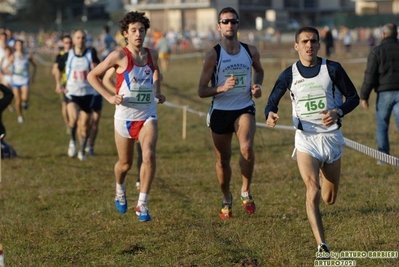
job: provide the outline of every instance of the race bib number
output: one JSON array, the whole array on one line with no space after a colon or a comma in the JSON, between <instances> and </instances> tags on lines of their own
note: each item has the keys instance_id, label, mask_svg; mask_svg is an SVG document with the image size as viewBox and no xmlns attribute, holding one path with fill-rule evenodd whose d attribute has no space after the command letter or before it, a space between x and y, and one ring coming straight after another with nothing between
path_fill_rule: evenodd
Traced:
<instances>
[{"instance_id":1,"label":"race bib number","mask_svg":"<svg viewBox=\"0 0 399 267\"><path fill-rule=\"evenodd\" d=\"M88 71L87 70L81 71L73 70L72 73L72 77L74 81L83 81L87 80Z\"/></svg>"},{"instance_id":2,"label":"race bib number","mask_svg":"<svg viewBox=\"0 0 399 267\"><path fill-rule=\"evenodd\" d=\"M139 88L131 90L129 96L129 106L134 107L141 107L139 108L150 106L154 97L152 88L143 87L139 87Z\"/></svg>"},{"instance_id":3,"label":"race bib number","mask_svg":"<svg viewBox=\"0 0 399 267\"><path fill-rule=\"evenodd\" d=\"M236 81L234 88L229 90L227 93L234 94L244 92L246 91L247 79L247 73L245 72L234 72L232 73L226 74L225 77L227 80L233 74Z\"/></svg>"},{"instance_id":4,"label":"race bib number","mask_svg":"<svg viewBox=\"0 0 399 267\"><path fill-rule=\"evenodd\" d=\"M16 69L14 72L16 75L25 76L29 75L28 74L27 70L23 68L19 69Z\"/></svg>"},{"instance_id":5,"label":"race bib number","mask_svg":"<svg viewBox=\"0 0 399 267\"><path fill-rule=\"evenodd\" d=\"M301 119L306 120L317 120L322 118L325 114L318 114L322 111L326 109L327 103L326 95L324 90L313 90L315 91L307 90L309 91L304 91L298 94L299 115Z\"/></svg>"}]
</instances>

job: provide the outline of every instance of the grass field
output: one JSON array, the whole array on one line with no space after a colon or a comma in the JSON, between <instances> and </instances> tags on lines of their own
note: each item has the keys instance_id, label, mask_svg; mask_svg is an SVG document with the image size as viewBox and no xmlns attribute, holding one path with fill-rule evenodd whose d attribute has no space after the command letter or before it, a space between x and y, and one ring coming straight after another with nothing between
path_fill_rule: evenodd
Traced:
<instances>
[{"instance_id":1,"label":"grass field","mask_svg":"<svg viewBox=\"0 0 399 267\"><path fill-rule=\"evenodd\" d=\"M7 267L22 266L169 266L177 267L234 266L313 266L316 245L308 223L305 210L304 186L295 163L290 157L293 148L294 132L274 129L257 128L255 144L256 161L252 189L257 208L256 214L249 216L244 213L238 200L241 183L239 174L237 141L233 140L232 179L232 191L235 201L233 208L234 219L221 221L218 215L222 200L215 173L215 156L204 117L194 113L187 113L187 139L182 139L182 109L158 105L160 135L157 148L157 170L148 205L153 221L141 224L132 209L122 216L114 207L114 187L113 166L117 158L113 137L113 106L105 103L95 150L97 155L84 162L67 157L68 138L61 118L59 96L54 93L54 83L48 67L41 67L36 83L32 85L31 102L24 124L18 124L16 114L5 111L3 117L8 133L6 140L18 151L19 158L1 161L2 182L0 190L0 241L3 245ZM377 160L348 148L344 148L341 185L336 205L331 206L321 205L327 241L332 251L399 251L399 184L397 167L375 165ZM172 60L170 70L164 74L163 91L169 102L203 112L207 111L211 99L200 99L195 92L201 69L201 58ZM375 149L374 93L369 112L359 107L344 119L343 136ZM264 123L263 111L269 93L283 65L290 64L289 60L281 62L280 58L295 59L297 55L287 47L264 52L264 58L275 58L276 62L264 62L266 77L263 84L264 96L257 100L257 121ZM337 55L335 59L340 61L359 90L366 63L351 63L350 59L363 58L368 54L355 47L351 55ZM399 259L386 259L356 258L356 266L399 266ZM127 178L129 206L134 208L138 195L134 185L138 172L133 167ZM280 106L280 125L291 125L291 109L289 97L285 95ZM393 124L390 130L392 154L399 157L399 136Z\"/></svg>"}]
</instances>

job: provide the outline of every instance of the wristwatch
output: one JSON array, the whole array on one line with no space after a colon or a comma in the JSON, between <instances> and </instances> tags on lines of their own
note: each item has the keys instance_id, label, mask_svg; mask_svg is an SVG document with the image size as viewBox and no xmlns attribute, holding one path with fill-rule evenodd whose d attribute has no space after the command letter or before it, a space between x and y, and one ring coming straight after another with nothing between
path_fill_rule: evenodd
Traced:
<instances>
[{"instance_id":1,"label":"wristwatch","mask_svg":"<svg viewBox=\"0 0 399 267\"><path fill-rule=\"evenodd\" d=\"M336 109L337 115L340 117L338 118L342 118L344 115L343 111L339 108Z\"/></svg>"}]
</instances>

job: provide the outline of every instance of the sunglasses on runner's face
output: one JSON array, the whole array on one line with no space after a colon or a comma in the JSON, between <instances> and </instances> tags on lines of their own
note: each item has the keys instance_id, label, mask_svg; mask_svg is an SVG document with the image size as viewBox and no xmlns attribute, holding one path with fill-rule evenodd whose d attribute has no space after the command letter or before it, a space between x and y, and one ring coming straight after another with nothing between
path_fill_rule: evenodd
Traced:
<instances>
[{"instance_id":1,"label":"sunglasses on runner's face","mask_svg":"<svg viewBox=\"0 0 399 267\"><path fill-rule=\"evenodd\" d=\"M238 24L239 22L239 20L237 19L222 19L218 21L220 22L218 23L226 24L226 25L230 23L233 25Z\"/></svg>"}]
</instances>

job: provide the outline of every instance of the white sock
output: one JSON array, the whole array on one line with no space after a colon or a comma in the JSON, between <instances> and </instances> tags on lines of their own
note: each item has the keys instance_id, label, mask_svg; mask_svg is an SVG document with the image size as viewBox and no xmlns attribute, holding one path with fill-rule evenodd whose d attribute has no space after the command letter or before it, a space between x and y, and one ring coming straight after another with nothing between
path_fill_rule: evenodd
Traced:
<instances>
[{"instance_id":1,"label":"white sock","mask_svg":"<svg viewBox=\"0 0 399 267\"><path fill-rule=\"evenodd\" d=\"M249 193L249 190L245 190L247 191L242 191L241 194L242 197L248 197Z\"/></svg>"},{"instance_id":2,"label":"white sock","mask_svg":"<svg viewBox=\"0 0 399 267\"><path fill-rule=\"evenodd\" d=\"M140 193L139 196L138 203L137 205L139 206L144 204L145 205L146 205L148 197L148 194L144 193Z\"/></svg>"},{"instance_id":3,"label":"white sock","mask_svg":"<svg viewBox=\"0 0 399 267\"><path fill-rule=\"evenodd\" d=\"M116 183L116 194L120 196L124 195L126 190L126 187L124 183L122 184L120 184Z\"/></svg>"}]
</instances>

